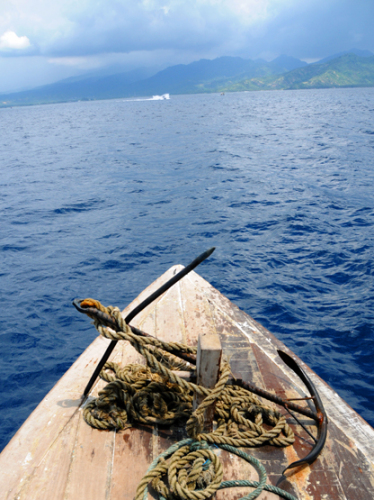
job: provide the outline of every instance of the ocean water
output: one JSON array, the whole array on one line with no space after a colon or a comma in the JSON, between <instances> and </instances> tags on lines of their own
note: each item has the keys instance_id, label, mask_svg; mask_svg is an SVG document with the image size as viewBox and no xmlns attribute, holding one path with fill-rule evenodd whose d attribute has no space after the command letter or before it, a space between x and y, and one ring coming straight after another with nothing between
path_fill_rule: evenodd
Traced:
<instances>
[{"instance_id":1,"label":"ocean water","mask_svg":"<svg viewBox=\"0 0 374 500\"><path fill-rule=\"evenodd\" d=\"M374 89L317 90L173 96L168 100L133 101L118 100L0 109L0 296L1 312L0 351L1 408L0 449L5 445L37 404L97 335L92 325L71 306L72 299L90 296L123 308L149 284L173 264L186 264L212 245L216 251L197 271L246 312L264 325L324 378L348 403L374 427L374 298L373 294L374 274Z\"/></svg>"}]
</instances>

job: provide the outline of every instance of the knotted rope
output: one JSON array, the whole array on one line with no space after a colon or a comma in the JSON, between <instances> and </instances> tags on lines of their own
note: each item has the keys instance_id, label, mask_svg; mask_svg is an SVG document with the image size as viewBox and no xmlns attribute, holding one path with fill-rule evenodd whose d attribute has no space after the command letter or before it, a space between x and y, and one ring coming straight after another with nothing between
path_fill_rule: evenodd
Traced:
<instances>
[{"instance_id":1,"label":"knotted rope","mask_svg":"<svg viewBox=\"0 0 374 500\"><path fill-rule=\"evenodd\" d=\"M223 449L242 458L252 465L258 471L259 481L238 480L222 482L222 469L217 461L217 456L207 448L206 442L197 442L192 439L185 439L173 445L166 451L158 456L152 463L137 488L134 500L147 500L148 494L148 485L151 484L153 489L159 494L160 500L173 500L177 497L187 500L204 500L210 497L218 490L231 487L251 487L256 489L240 500L254 500L265 490L276 494L288 500L297 500L294 496L277 487L267 484L267 474L265 469L257 459L230 445L218 445ZM197 485L199 489L195 491Z\"/></svg>"},{"instance_id":2,"label":"knotted rope","mask_svg":"<svg viewBox=\"0 0 374 500\"><path fill-rule=\"evenodd\" d=\"M292 444L295 438L283 415L272 408L260 402L256 396L238 386L227 384L231 371L228 361L222 361L219 379L215 387L211 390L183 379L172 371L181 367L193 371L193 367L173 355L170 351L196 354L197 349L180 343L168 343L152 337L142 337L134 334L124 320L118 308L106 307L92 299L86 299L80 306L94 307L112 316L116 321L120 329L116 331L102 325L94 318L94 323L100 335L111 340L126 340L146 359L146 366L132 364L122 367L112 362L107 362L99 377L109 382L96 399L91 400L84 408L84 418L88 424L99 429L123 429L131 426L135 423L169 425L185 420L187 433L195 444L195 449L191 449L189 444L179 449L170 463L159 462L149 478L145 476L141 484L146 486L150 480L162 497L171 499L170 492L161 478L167 473L169 487L174 494L185 500L203 500L210 497L219 488L222 481L222 466L208 444L214 444L224 448L261 446L266 443L278 446L286 446ZM214 404L214 417L217 423L216 429L208 434L203 432L205 410ZM193 394L205 397L197 409L192 411ZM256 498L256 494L245 499ZM140 499L137 492L136 500Z\"/></svg>"}]
</instances>

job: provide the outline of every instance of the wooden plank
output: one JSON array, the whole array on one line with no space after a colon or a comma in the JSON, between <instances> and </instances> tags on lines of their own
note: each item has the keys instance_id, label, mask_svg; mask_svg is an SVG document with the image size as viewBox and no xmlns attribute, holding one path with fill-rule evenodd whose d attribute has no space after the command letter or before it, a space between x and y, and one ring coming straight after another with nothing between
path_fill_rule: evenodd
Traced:
<instances>
[{"instance_id":1,"label":"wooden plank","mask_svg":"<svg viewBox=\"0 0 374 500\"><path fill-rule=\"evenodd\" d=\"M210 332L211 333L203 333L199 335L196 362L196 368L197 384L209 389L214 389L219 377L222 353L222 347L218 334ZM205 410L204 421L204 428L205 432L213 432L214 405L212 405ZM205 398L196 394L194 396L193 409L195 410Z\"/></svg>"},{"instance_id":2,"label":"wooden plank","mask_svg":"<svg viewBox=\"0 0 374 500\"><path fill-rule=\"evenodd\" d=\"M236 455L223 450L219 450L218 454L222 462L224 472L223 481L236 480L240 480L259 481L259 475L254 467ZM217 492L216 497L217 500L238 500L249 494L254 488L242 487L235 487L222 490ZM260 500L277 500L281 497L270 492L264 491L257 497ZM253 455L252 450L244 449L245 452Z\"/></svg>"},{"instance_id":3,"label":"wooden plank","mask_svg":"<svg viewBox=\"0 0 374 500\"><path fill-rule=\"evenodd\" d=\"M343 400L339 395L308 366L270 332L248 315L233 305L232 309L231 318L249 339L252 342L262 349L270 358L287 376L292 382L294 387L298 386L300 390L304 390L303 384L290 368L285 366L277 354L277 349L281 349L291 355L306 372L316 387L325 404L329 417L330 421L333 420L339 428L344 429L344 433L355 443L372 464L374 464L374 448L371 444L374 440L374 429ZM214 306L220 308L222 307L227 309L230 302L215 289L212 293L215 299Z\"/></svg>"},{"instance_id":4,"label":"wooden plank","mask_svg":"<svg viewBox=\"0 0 374 500\"><path fill-rule=\"evenodd\" d=\"M217 308L215 303L212 301L210 293L214 294L216 299L217 294L208 287L208 299L212 305L217 330L223 340L224 351L229 357L231 366L233 366L235 373L238 373L243 379L264 388L263 375L259 369L256 358L251 348L251 345L247 337L232 318L233 311L236 307L224 299L225 308ZM285 450L281 448L266 445L258 448L246 448L244 451L258 459L263 465L267 471L269 484L276 485L279 479L281 470L285 461ZM246 475L246 471L251 470L251 479L258 480L257 473L254 473L253 467L237 457L231 456L231 462L226 458L224 465L228 477L232 476L243 479ZM240 498L240 489L243 495L248 493L248 489L241 488L236 491L229 492L230 499L235 500ZM259 497L260 500L265 499L271 500L281 498L272 493L264 491ZM293 485L289 484L281 484L282 488L292 494L297 495L297 491ZM271 406L274 406L270 403L265 402Z\"/></svg>"},{"instance_id":5,"label":"wooden plank","mask_svg":"<svg viewBox=\"0 0 374 500\"><path fill-rule=\"evenodd\" d=\"M151 462L153 445L152 440L152 428L147 426L137 425L128 429L116 432L114 449L113 454L113 462L110 494L106 498L132 500L138 484L145 472L148 466ZM132 324L137 327L142 329L146 329L147 333L154 334L155 326L155 305L147 307L147 315L144 313L135 318ZM122 365L124 366L131 363L144 365L146 360L127 342L119 342L118 345L122 350ZM139 303L145 298L146 293L153 293L149 289L139 296L136 302ZM122 312L123 317L128 313L128 309Z\"/></svg>"},{"instance_id":6,"label":"wooden plank","mask_svg":"<svg viewBox=\"0 0 374 500\"><path fill-rule=\"evenodd\" d=\"M152 460L153 452L153 431L151 427L139 426L127 429L116 434L115 449L113 457L113 468L112 472L110 496L102 498L117 500L133 500L137 486L144 475L148 467Z\"/></svg>"},{"instance_id":7,"label":"wooden plank","mask_svg":"<svg viewBox=\"0 0 374 500\"><path fill-rule=\"evenodd\" d=\"M114 446L115 433L111 432L98 430L91 427L82 420L79 427L72 461L69 473L69 477L65 492L64 499L69 500L75 500L78 498L82 500L101 500L108 497L111 484L113 448Z\"/></svg>"},{"instance_id":8,"label":"wooden plank","mask_svg":"<svg viewBox=\"0 0 374 500\"><path fill-rule=\"evenodd\" d=\"M161 296L156 305L156 314L155 329L154 333L156 337L168 342L175 342L184 343L186 337L183 318L180 284L179 283L173 286L162 298Z\"/></svg>"},{"instance_id":9,"label":"wooden plank","mask_svg":"<svg viewBox=\"0 0 374 500\"><path fill-rule=\"evenodd\" d=\"M211 306L205 297L203 290L196 286L196 273L192 272L181 280L180 284L182 299L183 316L186 335L186 344L197 347L198 335L205 333L216 332Z\"/></svg>"},{"instance_id":10,"label":"wooden plank","mask_svg":"<svg viewBox=\"0 0 374 500\"><path fill-rule=\"evenodd\" d=\"M56 497L56 491L58 499L59 492L65 491L66 485L68 480L70 465L75 444L78 426L80 425L81 421L79 412L75 412L69 423L62 430L58 438L54 442L37 467L34 468L29 476L21 479L20 483L16 487L9 498L15 498L18 500L49 500Z\"/></svg>"},{"instance_id":11,"label":"wooden plank","mask_svg":"<svg viewBox=\"0 0 374 500\"><path fill-rule=\"evenodd\" d=\"M108 343L106 339L98 338L90 345L82 356L78 359L33 412L0 455L0 491L3 499L14 498L14 492L19 489L19 483L28 481L33 476L35 469L39 467L42 461L62 432L78 410L83 390L89 379L92 372Z\"/></svg>"},{"instance_id":12,"label":"wooden plank","mask_svg":"<svg viewBox=\"0 0 374 500\"><path fill-rule=\"evenodd\" d=\"M220 337L225 357L230 361L230 365L235 368L235 373L239 374L243 380L259 386L263 386L263 380L248 338L243 333L234 322L228 320L227 316L221 313L220 309L213 308L212 314L215 322L215 328Z\"/></svg>"},{"instance_id":13,"label":"wooden plank","mask_svg":"<svg viewBox=\"0 0 374 500\"><path fill-rule=\"evenodd\" d=\"M83 419L82 413L86 403L90 401L93 397L97 397L100 390L106 386L108 382L98 379L92 389L89 398L79 409L80 416L80 420L77 431L74 447L71 451L70 466L65 491L55 492L57 498L61 497L65 500L74 500L79 497L82 500L100 500L106 497L110 489L112 468L112 460L115 437L115 433L95 429L89 426ZM121 362L122 354L119 343L108 360L115 362Z\"/></svg>"}]
</instances>

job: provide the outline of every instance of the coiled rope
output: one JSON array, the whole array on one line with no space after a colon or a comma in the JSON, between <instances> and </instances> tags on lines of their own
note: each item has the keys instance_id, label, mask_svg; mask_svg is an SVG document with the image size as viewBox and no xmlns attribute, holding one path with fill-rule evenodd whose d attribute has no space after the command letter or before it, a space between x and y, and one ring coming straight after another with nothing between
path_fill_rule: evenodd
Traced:
<instances>
[{"instance_id":1,"label":"coiled rope","mask_svg":"<svg viewBox=\"0 0 374 500\"><path fill-rule=\"evenodd\" d=\"M259 475L259 481L238 480L222 482L222 469L214 461L216 456L213 452L207 453L207 442L197 442L192 439L185 439L173 445L153 461L136 490L135 500L147 500L148 492L148 483L152 484L153 489L159 493L160 500L173 499L177 495L184 500L201 500L209 498L218 490L233 487L251 487L256 489L240 500L254 500L265 490L278 495L288 500L297 500L293 495L277 487L267 484L267 474L265 469L256 458L230 445L219 445L219 447L244 459L256 469ZM197 482L201 489L190 492L195 487ZM192 462L188 474L185 466ZM167 476L168 487L162 477ZM212 462L208 463L211 456L213 458ZM170 457L169 461L165 460Z\"/></svg>"},{"instance_id":2,"label":"coiled rope","mask_svg":"<svg viewBox=\"0 0 374 500\"><path fill-rule=\"evenodd\" d=\"M97 397L86 404L82 415L88 424L99 429L123 429L131 426L135 423L169 425L185 419L187 433L191 439L180 442L167 466L164 459L173 447L159 457L153 471L149 469L139 486L144 493L150 480L163 499L169 499L173 495L186 500L203 500L210 497L218 488L236 486L252 486L257 489L244 499L251 500L257 497L263 489L274 488L266 485L266 472L254 458L235 448L260 446L266 443L278 446L288 446L295 441L293 432L282 415L276 410L260 402L256 396L238 386L227 384L231 371L228 361L222 361L219 379L214 389L208 389L183 379L172 370L192 370L196 369L169 352L174 351L196 354L197 349L180 343L168 343L152 337L142 337L135 335L124 321L118 308L105 306L93 299L86 299L80 306L93 306L115 318L120 330L116 331L101 325L94 317L94 323L100 335L111 340L126 340L146 359L146 366L130 364L124 367L112 362L107 362L100 375L108 384ZM259 483L247 481L222 482L222 467L218 458L209 447L208 442L243 457L265 473L261 475ZM203 433L205 409L214 404L214 417L217 423L216 429L209 433ZM192 411L193 394L205 397L197 409ZM170 491L161 478L167 472ZM284 497L294 500L293 496L284 496ZM136 500L141 498L137 492Z\"/></svg>"}]
</instances>

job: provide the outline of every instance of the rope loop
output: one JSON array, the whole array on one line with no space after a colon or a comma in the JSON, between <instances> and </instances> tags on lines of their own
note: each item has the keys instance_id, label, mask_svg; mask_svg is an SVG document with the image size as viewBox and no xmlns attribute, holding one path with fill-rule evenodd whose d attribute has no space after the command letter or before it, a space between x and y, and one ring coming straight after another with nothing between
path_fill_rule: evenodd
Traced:
<instances>
[{"instance_id":1,"label":"rope loop","mask_svg":"<svg viewBox=\"0 0 374 500\"><path fill-rule=\"evenodd\" d=\"M261 403L258 397L238 386L227 384L231 373L229 363L224 358L221 362L220 373L216 386L211 390L182 379L173 370L191 368L170 352L196 353L196 349L180 343L168 343L152 337L136 336L125 322L118 308L110 306L106 308L92 298L81 302L88 307L94 307L114 318L119 328L117 331L102 325L98 319L94 320L95 327L102 336L111 340L127 341L144 357L146 365L130 364L124 367L112 362L107 362L99 376L109 384L99 394L97 398L89 401L84 408L83 415L88 424L99 429L122 429L133 426L135 422L146 424L170 425L179 421L186 421L186 430L190 438L175 445L153 462L137 489L135 500L146 500L149 482L159 494L162 500L204 500L210 498L219 488L235 486L254 486L255 490L244 499L254 500L265 488L291 500L295 499L281 490L266 485L266 471L254 458L240 451L236 447L253 447L268 444L279 446L288 446L294 442L295 437L284 416L273 408ZM237 481L222 483L223 472L221 462L211 448L213 444L240 456L254 465L260 473L260 482ZM204 432L204 420L205 412L210 406L214 406L215 431L208 433ZM195 394L204 398L196 410L192 411L193 398Z\"/></svg>"},{"instance_id":2,"label":"rope loop","mask_svg":"<svg viewBox=\"0 0 374 500\"><path fill-rule=\"evenodd\" d=\"M135 500L141 500L146 498L149 483L151 483L154 490L158 492L165 499L180 498L184 500L202 500L210 498L219 488L222 482L223 473L222 464L217 456L206 443L198 442L191 440L185 440L178 443L179 447L171 447L167 452L156 459L156 460L148 470L137 489ZM164 456L172 455L168 461L164 460Z\"/></svg>"},{"instance_id":3,"label":"rope loop","mask_svg":"<svg viewBox=\"0 0 374 500\"><path fill-rule=\"evenodd\" d=\"M222 466L218 457L206 442L197 442L192 439L185 439L173 445L153 461L137 488L134 500L148 500L148 485L151 484L153 489L159 494L160 500L174 500L178 498L185 500L198 500L207 499L218 490L231 487L250 487L254 489L240 500L255 500L265 490L273 493L287 500L297 500L293 495L277 487L266 484L267 478L266 470L256 458L230 445L218 445L224 450L234 454L245 460L255 468L259 476L259 481L238 480L222 482Z\"/></svg>"},{"instance_id":4,"label":"rope loop","mask_svg":"<svg viewBox=\"0 0 374 500\"><path fill-rule=\"evenodd\" d=\"M116 331L99 324L99 320L95 320L95 325L101 335L111 340L126 340L145 358L146 366L132 364L122 367L112 362L107 362L99 376L109 383L94 402L89 403L84 410L84 417L89 424L101 429L124 428L130 426L134 423L170 425L179 420L187 420L186 429L189 436L197 441L235 446L259 446L267 443L279 446L286 446L294 442L294 433L286 422L285 417L272 408L261 403L256 396L235 385L227 385L231 372L229 364L226 360L222 361L219 379L214 389L210 390L182 379L170 368L179 365L168 351L172 349L196 353L196 349L179 343L168 343L152 337L141 337L134 334L124 320L118 308L110 306L105 308L100 302L93 299L86 299L83 303L87 306L94 307L114 318L120 329ZM218 428L212 433L203 433L205 410L213 405ZM196 410L192 413L192 402L194 393L204 398Z\"/></svg>"}]
</instances>

